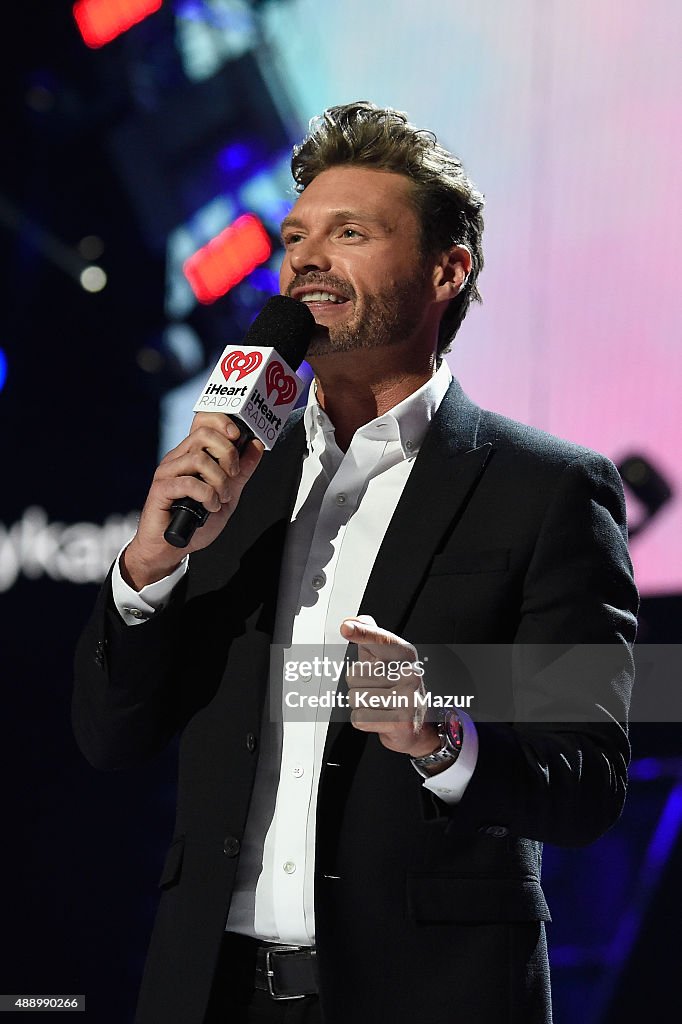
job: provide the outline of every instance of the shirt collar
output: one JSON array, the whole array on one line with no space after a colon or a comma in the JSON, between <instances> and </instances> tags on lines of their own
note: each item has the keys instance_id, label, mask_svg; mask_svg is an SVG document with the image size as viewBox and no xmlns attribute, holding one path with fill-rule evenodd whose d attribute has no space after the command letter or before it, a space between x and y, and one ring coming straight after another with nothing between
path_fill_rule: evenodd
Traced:
<instances>
[{"instance_id":1,"label":"shirt collar","mask_svg":"<svg viewBox=\"0 0 682 1024\"><path fill-rule=\"evenodd\" d=\"M404 458L411 458L418 452L432 419L445 395L452 379L449 367L443 358L435 374L422 386L387 412L359 428L356 433L369 439L384 442L393 440L400 443ZM306 439L309 451L319 442L325 446L334 440L334 428L329 418L317 401L314 379L311 384L304 416Z\"/></svg>"}]
</instances>

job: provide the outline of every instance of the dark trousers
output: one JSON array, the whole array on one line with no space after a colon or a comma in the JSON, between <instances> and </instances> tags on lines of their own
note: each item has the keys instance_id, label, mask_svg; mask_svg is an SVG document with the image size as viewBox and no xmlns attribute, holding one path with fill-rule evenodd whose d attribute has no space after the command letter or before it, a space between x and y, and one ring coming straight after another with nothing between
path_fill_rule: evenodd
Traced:
<instances>
[{"instance_id":1,"label":"dark trousers","mask_svg":"<svg viewBox=\"0 0 682 1024\"><path fill-rule=\"evenodd\" d=\"M221 948L218 965L204 1024L323 1024L318 996L307 996L299 999L275 1000L267 993L254 988L257 942L244 936L226 933Z\"/></svg>"}]
</instances>

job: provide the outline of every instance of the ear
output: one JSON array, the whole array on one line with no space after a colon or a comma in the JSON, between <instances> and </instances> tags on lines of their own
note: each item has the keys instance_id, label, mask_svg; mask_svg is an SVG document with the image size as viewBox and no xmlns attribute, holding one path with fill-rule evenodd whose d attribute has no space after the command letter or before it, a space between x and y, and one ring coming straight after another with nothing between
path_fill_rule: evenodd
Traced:
<instances>
[{"instance_id":1,"label":"ear","mask_svg":"<svg viewBox=\"0 0 682 1024\"><path fill-rule=\"evenodd\" d=\"M433 280L436 302L448 302L459 294L466 283L472 266L472 257L469 248L462 244L457 244L442 253L434 268Z\"/></svg>"}]
</instances>

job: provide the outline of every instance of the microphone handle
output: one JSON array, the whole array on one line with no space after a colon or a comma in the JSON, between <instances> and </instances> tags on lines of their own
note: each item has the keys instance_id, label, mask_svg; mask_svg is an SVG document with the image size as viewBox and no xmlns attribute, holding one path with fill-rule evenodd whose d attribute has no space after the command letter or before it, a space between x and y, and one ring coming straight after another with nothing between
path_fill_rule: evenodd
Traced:
<instances>
[{"instance_id":1,"label":"microphone handle","mask_svg":"<svg viewBox=\"0 0 682 1024\"><path fill-rule=\"evenodd\" d=\"M164 534L164 539L174 547L183 548L187 546L192 538L196 529L204 525L210 513L196 500L190 497L185 497L180 499L176 499L171 506L172 518ZM255 436L252 430L239 418L233 416L233 421L240 429L240 435L234 444L240 454L248 442Z\"/></svg>"}]
</instances>

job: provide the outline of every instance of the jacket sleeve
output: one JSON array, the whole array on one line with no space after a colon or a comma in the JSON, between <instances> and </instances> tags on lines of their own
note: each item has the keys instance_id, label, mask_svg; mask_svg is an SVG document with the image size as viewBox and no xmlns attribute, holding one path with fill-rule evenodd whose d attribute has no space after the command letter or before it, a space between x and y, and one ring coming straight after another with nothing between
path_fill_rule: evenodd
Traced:
<instances>
[{"instance_id":1,"label":"jacket sleeve","mask_svg":"<svg viewBox=\"0 0 682 1024\"><path fill-rule=\"evenodd\" d=\"M130 626L124 623L114 605L110 573L99 594L94 610L77 646L75 662L75 679L72 700L72 722L76 741L83 754L93 766L103 769L118 769L141 763L160 751L182 726L188 715L187 688L182 686L183 675L181 638L185 582L179 583L168 606L143 624Z\"/></svg>"},{"instance_id":2,"label":"jacket sleeve","mask_svg":"<svg viewBox=\"0 0 682 1024\"><path fill-rule=\"evenodd\" d=\"M615 467L605 457L583 454L565 467L547 507L524 581L520 617L513 648L514 725L492 720L478 723L479 754L476 770L452 817L452 826L491 830L563 845L580 846L595 840L618 819L624 802L629 756L627 718L633 675L632 645L635 640L638 599L628 552L623 489Z\"/></svg>"}]
</instances>

